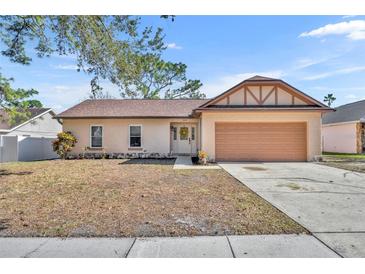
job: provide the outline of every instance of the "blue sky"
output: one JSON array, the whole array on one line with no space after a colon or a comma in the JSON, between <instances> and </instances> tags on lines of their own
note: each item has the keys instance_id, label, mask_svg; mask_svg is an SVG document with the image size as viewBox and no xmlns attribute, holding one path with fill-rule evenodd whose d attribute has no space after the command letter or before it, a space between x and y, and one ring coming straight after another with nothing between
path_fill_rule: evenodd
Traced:
<instances>
[{"instance_id":1,"label":"blue sky","mask_svg":"<svg viewBox=\"0 0 365 274\"><path fill-rule=\"evenodd\" d=\"M337 98L334 106L365 99L365 16L192 16L177 16L174 22L162 20L158 17L147 17L141 17L144 24L163 27L166 35L166 42L169 46L164 57L169 60L182 62L188 65L188 76L192 79L200 79L204 85L202 89L209 97L215 96L248 77L258 74L282 79L319 100L329 93L334 93ZM4 57L0 57L0 67L3 75L15 78L14 87L35 88L41 93L36 97L46 106L54 108L58 112L75 104L86 98L90 89L89 85L90 77L81 72L76 72L75 59L71 57L51 56L53 57L40 59L35 56L31 65L27 66L11 63ZM118 89L109 83L105 83L104 90L118 97Z\"/></svg>"}]
</instances>

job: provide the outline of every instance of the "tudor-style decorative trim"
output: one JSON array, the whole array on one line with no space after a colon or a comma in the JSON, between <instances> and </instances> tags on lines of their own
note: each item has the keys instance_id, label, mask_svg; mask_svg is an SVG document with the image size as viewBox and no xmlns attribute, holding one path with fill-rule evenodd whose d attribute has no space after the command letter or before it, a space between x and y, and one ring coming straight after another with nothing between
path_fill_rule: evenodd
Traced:
<instances>
[{"instance_id":1,"label":"tudor-style decorative trim","mask_svg":"<svg viewBox=\"0 0 365 274\"><path fill-rule=\"evenodd\" d=\"M244 105L247 105L247 88L245 85L244 90Z\"/></svg>"},{"instance_id":2,"label":"tudor-style decorative trim","mask_svg":"<svg viewBox=\"0 0 365 274\"><path fill-rule=\"evenodd\" d=\"M260 104L262 104L263 103L262 98L262 87L260 84L259 89L259 96Z\"/></svg>"},{"instance_id":3,"label":"tudor-style decorative trim","mask_svg":"<svg viewBox=\"0 0 365 274\"><path fill-rule=\"evenodd\" d=\"M275 85L271 90L265 97L262 101L261 104L262 104L271 96L274 91L276 87Z\"/></svg>"},{"instance_id":4,"label":"tudor-style decorative trim","mask_svg":"<svg viewBox=\"0 0 365 274\"><path fill-rule=\"evenodd\" d=\"M315 105L323 108L330 109L325 105L317 100L306 94L294 87L284 81L279 79L259 80L252 80L248 79L241 82L205 103L196 109L201 109L213 104L223 99L239 89L244 86L245 87L244 92L247 90L256 101L258 104L262 104L262 98L259 99L255 96L253 94L247 86L247 85L252 84L256 86L260 86L260 96L262 96L262 86L275 86L276 88L275 99L277 99L277 90L278 88L282 89L290 94L294 93L296 97L310 105ZM245 98L247 99L247 94ZM247 105L247 100L246 102Z\"/></svg>"},{"instance_id":5,"label":"tudor-style decorative trim","mask_svg":"<svg viewBox=\"0 0 365 274\"><path fill-rule=\"evenodd\" d=\"M278 105L278 89L276 85L275 88L275 105Z\"/></svg>"},{"instance_id":6,"label":"tudor-style decorative trim","mask_svg":"<svg viewBox=\"0 0 365 274\"><path fill-rule=\"evenodd\" d=\"M262 105L261 104L260 98L259 100L254 94L249 88L247 85L247 88L246 86L247 90L251 96L256 101L258 105Z\"/></svg>"}]
</instances>

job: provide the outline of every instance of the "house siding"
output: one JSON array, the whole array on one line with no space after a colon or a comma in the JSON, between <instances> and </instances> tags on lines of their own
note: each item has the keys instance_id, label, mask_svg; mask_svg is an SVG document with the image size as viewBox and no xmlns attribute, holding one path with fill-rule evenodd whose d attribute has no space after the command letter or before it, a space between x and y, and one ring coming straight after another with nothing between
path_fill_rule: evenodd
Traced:
<instances>
[{"instance_id":1,"label":"house siding","mask_svg":"<svg viewBox=\"0 0 365 274\"><path fill-rule=\"evenodd\" d=\"M177 123L182 122L191 123L189 122L199 123L199 119L185 119L63 119L63 131L69 131L74 134L78 141L72 152L76 154L84 152L86 147L90 147L90 125L103 125L103 148L106 153L137 153L141 152L146 153L170 153L170 127L171 123ZM129 126L134 124L142 125L142 146L143 150L129 150Z\"/></svg>"},{"instance_id":2,"label":"house siding","mask_svg":"<svg viewBox=\"0 0 365 274\"><path fill-rule=\"evenodd\" d=\"M357 122L346 122L348 123L328 124L322 126L322 130L323 150L326 152L351 153L358 153L357 142L358 135L357 132Z\"/></svg>"}]
</instances>

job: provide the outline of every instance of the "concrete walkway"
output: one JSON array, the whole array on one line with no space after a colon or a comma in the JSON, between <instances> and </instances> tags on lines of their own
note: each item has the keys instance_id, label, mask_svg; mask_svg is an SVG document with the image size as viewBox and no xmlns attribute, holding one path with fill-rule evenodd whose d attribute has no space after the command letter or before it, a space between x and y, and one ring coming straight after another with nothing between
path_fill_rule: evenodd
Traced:
<instances>
[{"instance_id":1,"label":"concrete walkway","mask_svg":"<svg viewBox=\"0 0 365 274\"><path fill-rule=\"evenodd\" d=\"M218 165L193 165L191 158L191 156L177 156L173 169L220 169L222 168Z\"/></svg>"},{"instance_id":2,"label":"concrete walkway","mask_svg":"<svg viewBox=\"0 0 365 274\"><path fill-rule=\"evenodd\" d=\"M340 169L312 163L221 163L221 167L266 200L295 220L310 231L315 236L343 257L365 257L365 174Z\"/></svg>"},{"instance_id":3,"label":"concrete walkway","mask_svg":"<svg viewBox=\"0 0 365 274\"><path fill-rule=\"evenodd\" d=\"M0 238L0 257L5 258L19 257L25 258L130 258L138 257L149 258L209 258L258 257L266 258L277 257L285 258L289 257L310 258L314 258L339 257L331 250L314 237L309 235L248 235L246 236L204 236L200 237L162 238L71 238L64 239L58 238Z\"/></svg>"}]
</instances>

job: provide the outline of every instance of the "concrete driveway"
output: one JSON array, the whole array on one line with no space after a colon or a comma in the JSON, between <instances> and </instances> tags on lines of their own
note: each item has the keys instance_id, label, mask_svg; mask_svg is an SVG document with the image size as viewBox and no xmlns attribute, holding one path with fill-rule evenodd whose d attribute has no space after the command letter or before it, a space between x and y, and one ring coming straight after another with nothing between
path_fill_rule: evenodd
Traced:
<instances>
[{"instance_id":1,"label":"concrete driveway","mask_svg":"<svg viewBox=\"0 0 365 274\"><path fill-rule=\"evenodd\" d=\"M365 174L353 172L312 163L220 163L221 167L255 192L312 232L314 236L318 238L333 250L344 257L365 257Z\"/></svg>"}]
</instances>

